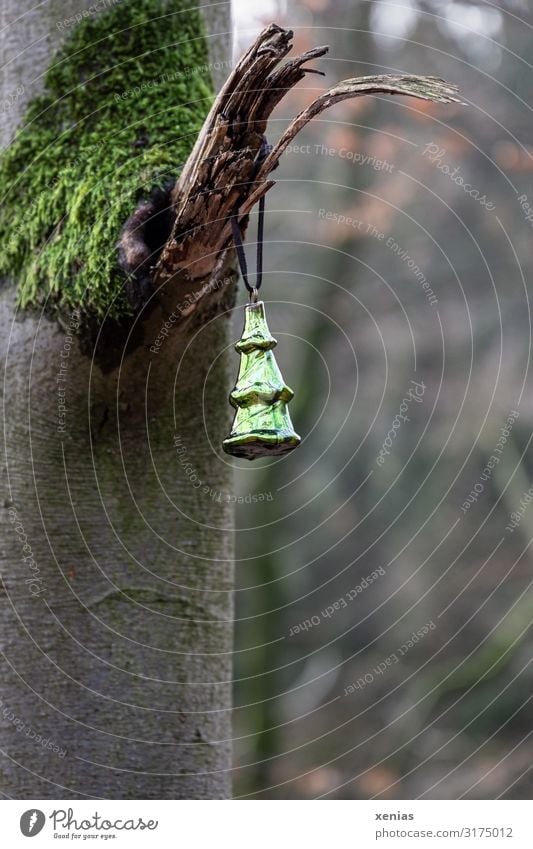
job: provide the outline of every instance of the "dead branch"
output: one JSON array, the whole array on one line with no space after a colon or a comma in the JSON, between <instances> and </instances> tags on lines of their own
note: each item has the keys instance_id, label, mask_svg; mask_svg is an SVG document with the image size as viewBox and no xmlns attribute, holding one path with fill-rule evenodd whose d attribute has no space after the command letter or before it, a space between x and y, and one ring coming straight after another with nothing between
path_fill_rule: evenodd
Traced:
<instances>
[{"instance_id":1,"label":"dead branch","mask_svg":"<svg viewBox=\"0 0 533 849\"><path fill-rule=\"evenodd\" d=\"M291 49L293 33L272 24L265 29L236 65L214 102L192 151L171 193L173 223L171 232L150 275L153 286L159 289L178 277L187 278L194 293L220 268L223 255L231 245L231 217L238 208L241 229L245 229L248 213L259 199L274 183L269 177L287 146L309 121L331 106L344 100L368 94L405 95L443 103L460 102L456 95L457 88L438 78L409 75L388 75L363 77L340 82L318 97L294 118L272 150L259 166L256 161L272 110L293 87L309 72L318 72L313 68L305 67L306 63L324 55L329 48L317 47L280 65ZM139 215L134 213L125 228L120 247L123 268L135 276L147 277L146 258L139 267ZM133 243L136 247L129 257L128 250Z\"/></svg>"}]
</instances>

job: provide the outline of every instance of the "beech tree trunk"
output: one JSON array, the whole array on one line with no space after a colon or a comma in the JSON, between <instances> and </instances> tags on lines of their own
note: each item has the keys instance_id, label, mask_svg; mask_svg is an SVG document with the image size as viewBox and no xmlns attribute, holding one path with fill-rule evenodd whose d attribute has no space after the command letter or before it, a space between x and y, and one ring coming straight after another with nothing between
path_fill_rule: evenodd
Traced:
<instances>
[{"instance_id":1,"label":"beech tree trunk","mask_svg":"<svg viewBox=\"0 0 533 849\"><path fill-rule=\"evenodd\" d=\"M227 433L231 417L227 399L234 367L226 295L200 312L187 333L172 333L150 351L166 319L160 306L132 330L128 347L105 327L96 344L79 345L76 312L61 323L42 314L17 312L15 280L6 280L0 291L0 345L5 378L3 404L5 453L2 459L4 487L0 554L3 582L0 610L1 665L0 712L0 792L10 798L224 798L230 796L233 554L230 465L219 458L221 441ZM4 95L21 92L4 116L3 143L7 143L22 115L24 103L38 91L41 77L64 33L56 23L94 6L94 0L59 0L36 5L32 0L3 0L0 50ZM218 61L229 56L229 7L214 7L206 17L210 48Z\"/></svg>"}]
</instances>

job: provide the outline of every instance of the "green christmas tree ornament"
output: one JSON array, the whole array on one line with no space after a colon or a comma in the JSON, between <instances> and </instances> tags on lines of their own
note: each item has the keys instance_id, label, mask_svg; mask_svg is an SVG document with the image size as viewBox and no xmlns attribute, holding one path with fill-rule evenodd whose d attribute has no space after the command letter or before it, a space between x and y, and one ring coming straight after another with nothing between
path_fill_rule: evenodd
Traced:
<instances>
[{"instance_id":1,"label":"green christmas tree ornament","mask_svg":"<svg viewBox=\"0 0 533 849\"><path fill-rule=\"evenodd\" d=\"M264 302L252 301L245 309L245 324L241 338L235 345L235 349L242 357L236 386L230 394L230 402L236 411L230 435L223 443L224 451L229 454L253 460L257 457L284 453L297 447L301 440L294 431L287 406L295 393L285 384L273 353L277 341L270 333L266 320Z\"/></svg>"}]
</instances>

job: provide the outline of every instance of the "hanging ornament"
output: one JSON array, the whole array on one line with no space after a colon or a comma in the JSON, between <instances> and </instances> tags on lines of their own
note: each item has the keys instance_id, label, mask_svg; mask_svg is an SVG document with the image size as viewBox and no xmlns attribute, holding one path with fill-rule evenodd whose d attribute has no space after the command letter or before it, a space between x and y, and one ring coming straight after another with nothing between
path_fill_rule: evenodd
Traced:
<instances>
[{"instance_id":1,"label":"hanging ornament","mask_svg":"<svg viewBox=\"0 0 533 849\"><path fill-rule=\"evenodd\" d=\"M237 409L230 435L222 444L226 453L252 460L260 456L283 453L299 446L300 438L293 429L287 406L294 393L284 382L272 350L278 342L270 334L266 320L264 302L253 301L245 307L245 324L241 338L235 345L235 349L242 356L236 385L230 395L230 402Z\"/></svg>"},{"instance_id":2,"label":"hanging ornament","mask_svg":"<svg viewBox=\"0 0 533 849\"><path fill-rule=\"evenodd\" d=\"M286 404L293 398L293 391L285 384L272 350L278 343L270 333L266 320L264 302L257 299L262 280L262 256L264 213L264 196L259 200L257 255L257 280L254 288L248 281L246 260L238 223L238 211L232 217L233 238L245 286L250 294L250 303L245 308L245 323L241 338L235 345L235 349L242 356L236 385L230 395L230 402L236 411L230 435L223 443L223 449L228 454L253 460L257 457L287 452L298 446L301 440L294 430ZM258 165L270 149L264 140L257 162Z\"/></svg>"}]
</instances>

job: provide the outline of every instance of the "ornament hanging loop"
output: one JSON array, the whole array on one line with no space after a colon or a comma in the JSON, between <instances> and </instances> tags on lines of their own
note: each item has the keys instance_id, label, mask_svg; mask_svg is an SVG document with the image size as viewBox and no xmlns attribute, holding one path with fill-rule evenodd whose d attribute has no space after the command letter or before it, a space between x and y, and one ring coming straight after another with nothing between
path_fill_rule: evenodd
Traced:
<instances>
[{"instance_id":1,"label":"ornament hanging loop","mask_svg":"<svg viewBox=\"0 0 533 849\"><path fill-rule=\"evenodd\" d=\"M231 222L233 239L242 276L245 286L250 295L250 300L254 297L253 293L258 291L262 283L263 271L263 252L264 230L265 198L263 197L259 200L258 219L257 244L257 270L255 283L252 285L249 280L246 256L240 232L237 209L231 217Z\"/></svg>"},{"instance_id":2,"label":"ornament hanging loop","mask_svg":"<svg viewBox=\"0 0 533 849\"><path fill-rule=\"evenodd\" d=\"M263 251L264 229L265 199L264 195L259 199L257 238L257 262L256 281L253 286L249 283L246 257L240 231L239 222L239 204L236 205L231 218L232 235L243 280L250 295L250 301L256 304L258 299L257 292L261 285L263 273ZM257 173L261 164L272 148L268 143L264 135L259 153L255 162L255 173Z\"/></svg>"}]
</instances>

